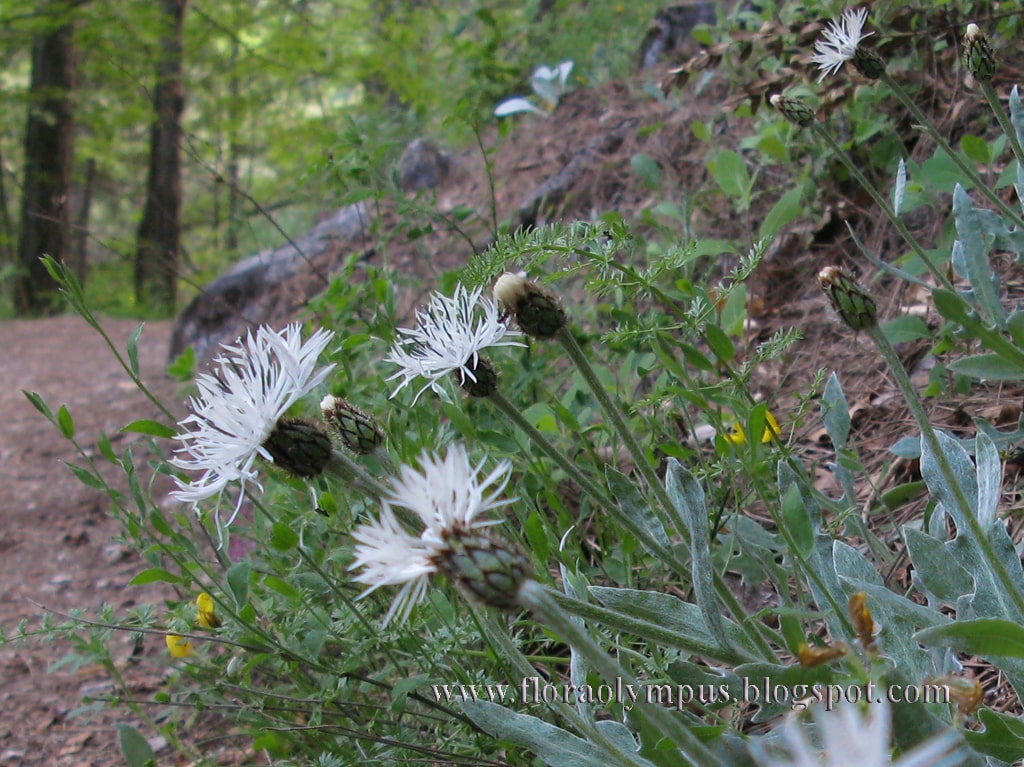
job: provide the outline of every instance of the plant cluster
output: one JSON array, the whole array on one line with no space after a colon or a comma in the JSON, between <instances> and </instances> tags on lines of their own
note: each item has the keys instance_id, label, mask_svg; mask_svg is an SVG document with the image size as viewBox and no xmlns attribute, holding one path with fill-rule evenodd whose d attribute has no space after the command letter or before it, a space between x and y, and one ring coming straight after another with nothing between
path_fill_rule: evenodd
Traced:
<instances>
[{"instance_id":1,"label":"plant cluster","mask_svg":"<svg viewBox=\"0 0 1024 767\"><path fill-rule=\"evenodd\" d=\"M392 274L371 270L363 282L339 278L318 304L318 329L262 329L224 349L211 372L198 376L190 414L175 425L143 420L125 427L154 437L152 471L174 477L183 506L166 509L148 491L135 455L101 439L98 453L126 472L130 493L109 488L84 448L77 476L110 492L126 538L148 563L136 583L167 582L178 596L166 606L22 628L10 637L63 633L78 642L78 653L114 666L105 649L110 630L162 635L182 682L151 700L123 699L186 750L173 723L160 725L152 712L164 706L216 711L238 723L279 764L339 765L411 761L572 765L1010 765L1024 758L1021 706L1001 711L985 706L985 690L963 660L977 657L998 670L1018 696L1024 688L1024 569L1000 512L1003 452L1024 436L979 423L975 439L961 440L933 427L865 287L842 267L823 267L818 280L847 334L862 333L874 343L912 414L917 429L893 449L919 457L928 509L898 530L904 552L895 556L853 508L858 455L840 378L823 371L819 415L837 457L831 468L844 495L834 499L817 488L793 441L821 381L808 382L806 405L793 413L773 412L749 393L757 366L786 353L799 334L783 331L742 356L735 341L743 316L743 282L759 264L770 241L762 238L714 288L677 276L703 245L690 242L642 261L627 223L610 218L510 233L441 286L409 327L395 328ZM964 35L964 67L996 116L1014 158L1007 165L1018 200L1011 204L978 174L975 159L951 147L866 42L868 13L849 9L827 27L811 58L824 77L837 76L848 64L898 98L961 175L951 197L955 243L926 248L901 221L921 180L902 162L891 194L877 190L850 159L847 168L906 242L911 256L897 265L862 247L866 262L927 291L944 323L933 336L936 351L968 350L947 369L965 379L1020 381L1024 372L1022 312L1005 306L992 252L1023 255L1024 109L1015 88L1006 111L992 84L997 50L973 23ZM780 92L770 102L783 117L845 159L846 153L811 104ZM137 731L125 730L121 744L132 767L154 757ZM74 307L98 327L71 275L50 264ZM904 592L887 581L896 556L907 556L915 575ZM36 406L73 441L72 416L29 395ZM771 596L753 608L738 596L755 585ZM124 367L138 381L135 337ZM563 287L582 282L585 296L573 301ZM313 392L324 394L317 417L309 417Z\"/></svg>"}]
</instances>

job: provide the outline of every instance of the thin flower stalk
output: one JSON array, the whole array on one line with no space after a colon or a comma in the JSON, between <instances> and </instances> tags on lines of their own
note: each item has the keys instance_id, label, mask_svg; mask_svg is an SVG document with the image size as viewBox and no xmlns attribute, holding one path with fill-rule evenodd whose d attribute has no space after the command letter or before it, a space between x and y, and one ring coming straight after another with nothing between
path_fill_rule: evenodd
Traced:
<instances>
[{"instance_id":1,"label":"thin flower stalk","mask_svg":"<svg viewBox=\"0 0 1024 767\"><path fill-rule=\"evenodd\" d=\"M1017 162L1024 166L1024 151L1018 138L1016 130L1007 116L999 97L992 85L988 81L981 83L982 91L989 105L1010 145Z\"/></svg>"}]
</instances>

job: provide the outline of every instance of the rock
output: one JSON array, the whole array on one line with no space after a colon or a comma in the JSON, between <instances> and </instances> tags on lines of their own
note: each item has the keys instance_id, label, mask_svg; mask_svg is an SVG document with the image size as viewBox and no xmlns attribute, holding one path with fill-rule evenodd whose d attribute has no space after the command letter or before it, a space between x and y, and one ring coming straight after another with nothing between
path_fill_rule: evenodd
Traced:
<instances>
[{"instance_id":1,"label":"rock","mask_svg":"<svg viewBox=\"0 0 1024 767\"><path fill-rule=\"evenodd\" d=\"M195 350L197 367L214 357L222 343L231 343L262 324L280 327L292 320L309 300L328 286L331 273L353 253L359 253L366 259L373 252L369 235L370 219L364 203L357 203L338 210L306 234L273 251L263 251L240 262L206 286L175 320L170 345L171 360L190 346Z\"/></svg>"},{"instance_id":2,"label":"rock","mask_svg":"<svg viewBox=\"0 0 1024 767\"><path fill-rule=\"evenodd\" d=\"M451 170L452 158L450 154L441 150L432 142L426 139L416 138L408 144L396 164L397 183L400 189L407 193L440 187L448 178Z\"/></svg>"}]
</instances>

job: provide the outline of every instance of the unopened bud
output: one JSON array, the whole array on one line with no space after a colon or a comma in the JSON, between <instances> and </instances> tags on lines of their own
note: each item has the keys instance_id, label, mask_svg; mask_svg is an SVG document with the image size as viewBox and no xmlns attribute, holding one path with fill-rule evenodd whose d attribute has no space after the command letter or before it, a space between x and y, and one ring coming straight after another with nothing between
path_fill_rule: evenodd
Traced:
<instances>
[{"instance_id":1,"label":"unopened bud","mask_svg":"<svg viewBox=\"0 0 1024 767\"><path fill-rule=\"evenodd\" d=\"M858 46L854 54L850 60L855 69L862 75L867 78L872 80L876 80L882 77L886 68L883 59L873 50Z\"/></svg>"},{"instance_id":2,"label":"unopened bud","mask_svg":"<svg viewBox=\"0 0 1024 767\"><path fill-rule=\"evenodd\" d=\"M987 37L976 24L970 23L967 27L963 42L963 62L977 81L983 83L990 83L996 70L996 63L994 51Z\"/></svg>"},{"instance_id":3,"label":"unopened bud","mask_svg":"<svg viewBox=\"0 0 1024 767\"><path fill-rule=\"evenodd\" d=\"M498 373L490 361L483 357L478 356L475 360L469 360L462 369L454 372L459 379L460 386L471 396L479 398L488 397L498 389Z\"/></svg>"},{"instance_id":4,"label":"unopened bud","mask_svg":"<svg viewBox=\"0 0 1024 767\"><path fill-rule=\"evenodd\" d=\"M486 605L503 609L513 608L519 604L519 593L530 572L530 565L525 555L511 543L497 537L474 531L458 529L445 532L445 545L437 554L437 568L468 593Z\"/></svg>"},{"instance_id":5,"label":"unopened bud","mask_svg":"<svg viewBox=\"0 0 1024 767\"><path fill-rule=\"evenodd\" d=\"M780 94L773 94L770 99L770 104L789 121L801 127L807 127L813 123L815 116L815 110L803 100L784 96Z\"/></svg>"},{"instance_id":6,"label":"unopened bud","mask_svg":"<svg viewBox=\"0 0 1024 767\"><path fill-rule=\"evenodd\" d=\"M851 596L848 605L848 613L862 647L866 652L873 652L875 648L875 636L876 630L874 619L867 605L867 596L865 592L859 591Z\"/></svg>"},{"instance_id":7,"label":"unopened bud","mask_svg":"<svg viewBox=\"0 0 1024 767\"><path fill-rule=\"evenodd\" d=\"M308 478L320 475L330 459L332 451L331 439L323 427L317 423L301 419L281 418L262 446L270 455L274 463L294 475Z\"/></svg>"},{"instance_id":8,"label":"unopened bud","mask_svg":"<svg viewBox=\"0 0 1024 767\"><path fill-rule=\"evenodd\" d=\"M556 335L567 323L567 316L557 296L534 282L514 274L505 273L496 282L493 289L495 298L502 309L514 317L521 330L528 335L542 339L547 339Z\"/></svg>"},{"instance_id":9,"label":"unopened bud","mask_svg":"<svg viewBox=\"0 0 1024 767\"><path fill-rule=\"evenodd\" d=\"M338 436L345 447L359 455L369 455L384 443L385 436L383 430L377 420L345 400L327 394L320 403L324 420Z\"/></svg>"},{"instance_id":10,"label":"unopened bud","mask_svg":"<svg viewBox=\"0 0 1024 767\"><path fill-rule=\"evenodd\" d=\"M809 668L813 668L824 664L833 660L844 656L848 653L848 649L846 645L840 642L832 646L810 646L805 644L800 647L798 651L798 658L800 665Z\"/></svg>"},{"instance_id":11,"label":"unopened bud","mask_svg":"<svg viewBox=\"0 0 1024 767\"><path fill-rule=\"evenodd\" d=\"M853 277L837 267L829 266L821 270L818 276L818 281L834 309L843 321L853 330L863 330L877 324L877 308L871 296L854 281Z\"/></svg>"}]
</instances>

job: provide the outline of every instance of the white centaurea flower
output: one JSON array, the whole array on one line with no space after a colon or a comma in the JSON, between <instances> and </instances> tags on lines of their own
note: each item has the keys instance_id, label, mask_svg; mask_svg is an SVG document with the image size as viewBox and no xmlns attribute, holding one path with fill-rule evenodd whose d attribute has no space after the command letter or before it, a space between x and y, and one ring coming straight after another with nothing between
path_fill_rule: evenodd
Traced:
<instances>
[{"instance_id":1,"label":"white centaurea flower","mask_svg":"<svg viewBox=\"0 0 1024 767\"><path fill-rule=\"evenodd\" d=\"M493 556L495 543L479 535L485 528L498 524L499 520L479 519L481 514L508 504L515 500L499 498L509 482L510 464L504 460L481 480L483 461L473 467L463 446L459 444L450 447L443 459L429 453L422 456L420 470L403 464L389 494L383 498L380 517L377 521L362 525L352 533L356 541L355 558L349 569L360 570L354 579L368 586L361 598L383 586L402 586L385 618L385 624L397 615L403 621L412 609L425 595L430 575L442 571L457 579L464 575L464 570L453 571L451 560L454 551L464 555L466 547L459 542L468 540L475 549L484 548ZM412 535L401 526L394 512L396 506L414 513L425 526L419 536ZM479 594L483 589L470 583L470 591Z\"/></svg>"},{"instance_id":2,"label":"white centaurea flower","mask_svg":"<svg viewBox=\"0 0 1024 767\"><path fill-rule=\"evenodd\" d=\"M308 341L302 342L299 325L293 324L278 333L264 326L233 345L223 345L224 353L213 361L219 366L213 374L203 373L196 378L198 394L190 399L192 413L179 422L180 433L175 437L183 444L169 463L180 469L202 472L201 476L190 482L175 478L179 488L171 497L195 507L208 498L216 498L217 506L230 484L239 483L238 496L227 524L232 522L240 509L247 483L252 483L262 491L255 465L257 457L274 462L273 450L266 445L282 418L292 405L322 383L334 366L317 369L317 360L333 336L332 332L321 328Z\"/></svg>"},{"instance_id":3,"label":"white centaurea flower","mask_svg":"<svg viewBox=\"0 0 1024 767\"><path fill-rule=\"evenodd\" d=\"M525 346L518 338L521 334L509 330L507 323L501 316L496 301L489 299L481 299L482 287L469 293L461 283L452 298L435 292L425 309L417 313L416 327L412 329L399 328L399 336L385 359L401 368L386 380L402 379L393 393L392 398L416 378L423 378L427 381L414 397L414 403L425 390L429 388L440 394L443 390L438 382L450 373L459 372L460 384L478 381L478 368L481 364L480 353L489 347L512 346Z\"/></svg>"},{"instance_id":4,"label":"white centaurea flower","mask_svg":"<svg viewBox=\"0 0 1024 767\"><path fill-rule=\"evenodd\" d=\"M792 717L781 727L781 739L786 745L788 758L768 754L760 747L754 749L755 760L760 767L846 767L854 764L860 767L952 767L965 761L968 752L960 749L961 738L952 730L933 738L893 762L891 758L890 738L891 734L891 711L887 699L881 698L862 711L858 705L842 700L832 711L816 706L813 711L821 747L812 745L808 739L805 728L798 717Z\"/></svg>"},{"instance_id":5,"label":"white centaurea flower","mask_svg":"<svg viewBox=\"0 0 1024 767\"><path fill-rule=\"evenodd\" d=\"M819 78L819 83L827 76L834 74L840 70L845 62L853 59L857 52L860 42L873 33L864 34L862 30L869 11L865 8L844 10L839 21L831 20L828 27L823 33L823 38L815 42L815 54L810 57L810 61L818 65L822 72Z\"/></svg>"}]
</instances>

